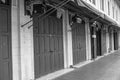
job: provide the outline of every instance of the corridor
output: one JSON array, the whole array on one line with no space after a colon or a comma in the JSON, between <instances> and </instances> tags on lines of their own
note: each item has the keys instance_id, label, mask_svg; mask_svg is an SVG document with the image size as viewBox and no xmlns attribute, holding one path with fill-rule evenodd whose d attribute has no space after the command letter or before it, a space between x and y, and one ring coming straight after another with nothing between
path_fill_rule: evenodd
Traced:
<instances>
[{"instance_id":1,"label":"corridor","mask_svg":"<svg viewBox=\"0 0 120 80\"><path fill-rule=\"evenodd\" d=\"M59 77L53 80L120 80L120 50L118 51L116 51L116 52L102 58L98 60L94 61L94 62L84 66L85 67L77 68L73 71L69 73Z\"/></svg>"}]
</instances>

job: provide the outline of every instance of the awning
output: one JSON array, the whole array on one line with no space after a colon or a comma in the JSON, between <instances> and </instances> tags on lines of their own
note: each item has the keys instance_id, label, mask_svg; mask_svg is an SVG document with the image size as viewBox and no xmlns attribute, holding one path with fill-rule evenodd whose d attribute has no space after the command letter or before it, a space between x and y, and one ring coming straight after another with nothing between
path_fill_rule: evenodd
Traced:
<instances>
[{"instance_id":1,"label":"awning","mask_svg":"<svg viewBox=\"0 0 120 80\"><path fill-rule=\"evenodd\" d=\"M110 25L118 26L118 25L115 20L114 20L108 16L106 15L104 15L104 19L109 21L110 22L112 23Z\"/></svg>"},{"instance_id":2,"label":"awning","mask_svg":"<svg viewBox=\"0 0 120 80\"><path fill-rule=\"evenodd\" d=\"M120 27L120 25L114 20L107 15L103 13L94 7L90 5L90 4L83 0L70 0L67 4L62 7L64 7L68 9L78 13L79 14L81 14L93 20L99 21L104 23L107 24ZM49 0L56 3L60 3L61 1L65 1L63 0Z\"/></svg>"},{"instance_id":3,"label":"awning","mask_svg":"<svg viewBox=\"0 0 120 80\"><path fill-rule=\"evenodd\" d=\"M75 1L78 5L79 6L80 6L89 10L93 12L99 16L103 18L104 18L104 14L92 6L86 2L82 0L75 0Z\"/></svg>"},{"instance_id":4,"label":"awning","mask_svg":"<svg viewBox=\"0 0 120 80\"><path fill-rule=\"evenodd\" d=\"M77 2L78 6L85 8L93 12L99 16L101 18L96 19L102 21L103 22L107 21L107 22L111 23L111 25L120 27L120 25L114 20L107 15L101 12L92 6L88 3L82 0L74 0L76 4ZM87 10L86 9L86 11L87 11Z\"/></svg>"},{"instance_id":5,"label":"awning","mask_svg":"<svg viewBox=\"0 0 120 80\"><path fill-rule=\"evenodd\" d=\"M67 4L62 7L64 7L68 9L69 10L80 13L81 14L88 17L89 18L94 18L99 16L100 17L104 17L104 14L98 11L98 10L86 3L85 4L80 0L70 0ZM49 0L53 2L53 3L57 3L57 4L61 2L61 1L65 1L63 0ZM87 5L86 6L86 4L87 4ZM89 8L89 6L90 6L90 7Z\"/></svg>"}]
</instances>

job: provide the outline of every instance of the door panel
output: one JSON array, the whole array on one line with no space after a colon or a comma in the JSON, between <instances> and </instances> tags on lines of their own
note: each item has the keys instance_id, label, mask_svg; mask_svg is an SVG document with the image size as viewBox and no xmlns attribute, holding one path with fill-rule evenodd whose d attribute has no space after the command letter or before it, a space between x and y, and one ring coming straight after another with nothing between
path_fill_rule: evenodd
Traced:
<instances>
[{"instance_id":1,"label":"door panel","mask_svg":"<svg viewBox=\"0 0 120 80\"><path fill-rule=\"evenodd\" d=\"M97 56L96 51L97 53L96 48L97 50L96 45L96 41L97 41L95 37L93 36L96 35L96 28L91 26L90 25L90 29L91 39L91 44L92 42L91 47L91 55L92 59L95 59Z\"/></svg>"},{"instance_id":2,"label":"door panel","mask_svg":"<svg viewBox=\"0 0 120 80\"><path fill-rule=\"evenodd\" d=\"M74 65L86 60L86 45L85 32L85 25L83 24L74 23L72 26L72 36L73 50L73 63Z\"/></svg>"},{"instance_id":3,"label":"door panel","mask_svg":"<svg viewBox=\"0 0 120 80\"><path fill-rule=\"evenodd\" d=\"M12 60L11 53L11 24L10 20L12 20L10 18L11 14L10 9L11 11L10 6L2 5L0 3L0 80L12 80L12 62L11 58Z\"/></svg>"},{"instance_id":4,"label":"door panel","mask_svg":"<svg viewBox=\"0 0 120 80\"><path fill-rule=\"evenodd\" d=\"M118 48L118 33L114 31L114 50L117 50Z\"/></svg>"},{"instance_id":5,"label":"door panel","mask_svg":"<svg viewBox=\"0 0 120 80\"><path fill-rule=\"evenodd\" d=\"M101 48L101 29L98 29L96 32L96 48L97 46L96 50L97 56L101 56L102 55Z\"/></svg>"},{"instance_id":6,"label":"door panel","mask_svg":"<svg viewBox=\"0 0 120 80\"><path fill-rule=\"evenodd\" d=\"M33 22L34 28L34 45L35 61L35 77L38 78L43 75L50 73L63 68L64 66L63 49L63 42L62 25L62 19L59 19L53 16L49 16L42 20L41 19L36 16L38 15L34 15L33 21L35 22Z\"/></svg>"},{"instance_id":7,"label":"door panel","mask_svg":"<svg viewBox=\"0 0 120 80\"><path fill-rule=\"evenodd\" d=\"M102 42L101 40L102 46L101 48L103 49L101 50L103 55L105 53L107 52L106 41L106 31L104 30L103 29L101 35L102 33L101 38Z\"/></svg>"},{"instance_id":8,"label":"door panel","mask_svg":"<svg viewBox=\"0 0 120 80\"><path fill-rule=\"evenodd\" d=\"M110 48L109 51L112 51L112 32L109 32L109 45L110 43L109 48Z\"/></svg>"}]
</instances>

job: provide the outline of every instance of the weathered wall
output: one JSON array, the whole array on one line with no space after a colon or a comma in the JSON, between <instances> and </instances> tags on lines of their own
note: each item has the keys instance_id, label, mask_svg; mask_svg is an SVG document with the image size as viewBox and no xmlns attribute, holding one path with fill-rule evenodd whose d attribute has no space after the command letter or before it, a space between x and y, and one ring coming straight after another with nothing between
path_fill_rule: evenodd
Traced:
<instances>
[{"instance_id":1,"label":"weathered wall","mask_svg":"<svg viewBox=\"0 0 120 80\"><path fill-rule=\"evenodd\" d=\"M118 47L120 50L120 31L118 31L118 45L119 43Z\"/></svg>"},{"instance_id":2,"label":"weathered wall","mask_svg":"<svg viewBox=\"0 0 120 80\"><path fill-rule=\"evenodd\" d=\"M21 61L21 80L30 80L34 79L34 59L33 44L33 27L29 28L28 27L34 23L31 22L30 24L23 26L25 27L21 27L21 26L30 20L29 16L25 16L24 13L24 0L19 0L19 9L20 13L19 17L20 21L20 47Z\"/></svg>"},{"instance_id":3,"label":"weathered wall","mask_svg":"<svg viewBox=\"0 0 120 80\"><path fill-rule=\"evenodd\" d=\"M22 28L21 25L22 25L31 19L29 17L24 15L24 0L12 0L12 50L13 66L13 80L33 80L34 78L34 61L33 46L33 27L32 27L28 29L28 26L32 24L32 21L31 23L27 25Z\"/></svg>"},{"instance_id":4,"label":"weathered wall","mask_svg":"<svg viewBox=\"0 0 120 80\"><path fill-rule=\"evenodd\" d=\"M11 16L12 16L11 20L12 19L11 23L12 21L11 29L12 27L12 63L13 65L12 64L13 70L13 80L21 80L20 77L20 48L19 43L20 45L20 41L19 37L20 37L19 33L19 29L18 20L19 22L18 17L18 5L16 0L12 0L12 10L11 8L12 12L11 10L12 14Z\"/></svg>"}]
</instances>

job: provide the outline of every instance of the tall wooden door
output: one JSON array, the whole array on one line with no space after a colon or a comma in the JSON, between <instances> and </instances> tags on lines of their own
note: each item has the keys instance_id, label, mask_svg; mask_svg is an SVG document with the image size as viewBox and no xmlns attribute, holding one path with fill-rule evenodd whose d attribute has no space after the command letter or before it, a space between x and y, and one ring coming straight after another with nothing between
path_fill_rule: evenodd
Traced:
<instances>
[{"instance_id":1,"label":"tall wooden door","mask_svg":"<svg viewBox=\"0 0 120 80\"><path fill-rule=\"evenodd\" d=\"M62 19L59 19L54 16L49 16L44 19L38 18L37 14L36 16L35 14L33 22L34 26L34 45L35 61L35 77L38 78L41 76L55 71L64 68L64 64L63 49L63 40Z\"/></svg>"},{"instance_id":2,"label":"tall wooden door","mask_svg":"<svg viewBox=\"0 0 120 80\"><path fill-rule=\"evenodd\" d=\"M97 56L101 56L102 55L101 48L101 29L98 29L96 32L96 47L97 47L96 49L97 51L96 50Z\"/></svg>"},{"instance_id":3,"label":"tall wooden door","mask_svg":"<svg viewBox=\"0 0 120 80\"><path fill-rule=\"evenodd\" d=\"M73 63L74 65L86 60L86 44L85 31L85 24L74 23L72 26L72 36L73 50Z\"/></svg>"},{"instance_id":4,"label":"tall wooden door","mask_svg":"<svg viewBox=\"0 0 120 80\"><path fill-rule=\"evenodd\" d=\"M92 59L95 59L97 56L97 49L96 44L97 46L96 42L97 44L96 40L97 42L96 37L96 28L91 26L90 27L91 40L91 55Z\"/></svg>"},{"instance_id":5,"label":"tall wooden door","mask_svg":"<svg viewBox=\"0 0 120 80\"><path fill-rule=\"evenodd\" d=\"M109 32L109 51L112 51L112 32Z\"/></svg>"},{"instance_id":6,"label":"tall wooden door","mask_svg":"<svg viewBox=\"0 0 120 80\"><path fill-rule=\"evenodd\" d=\"M107 52L107 48L106 39L106 31L102 29L101 32L101 50L102 54L105 54Z\"/></svg>"},{"instance_id":7,"label":"tall wooden door","mask_svg":"<svg viewBox=\"0 0 120 80\"><path fill-rule=\"evenodd\" d=\"M114 50L117 50L118 48L118 34L115 30L114 32Z\"/></svg>"},{"instance_id":8,"label":"tall wooden door","mask_svg":"<svg viewBox=\"0 0 120 80\"><path fill-rule=\"evenodd\" d=\"M11 52L11 26L10 22L11 24L10 20L11 21L10 17L11 15L11 10L10 12L11 8L11 7L7 5L1 4L0 2L0 80L12 80L12 67Z\"/></svg>"}]
</instances>

